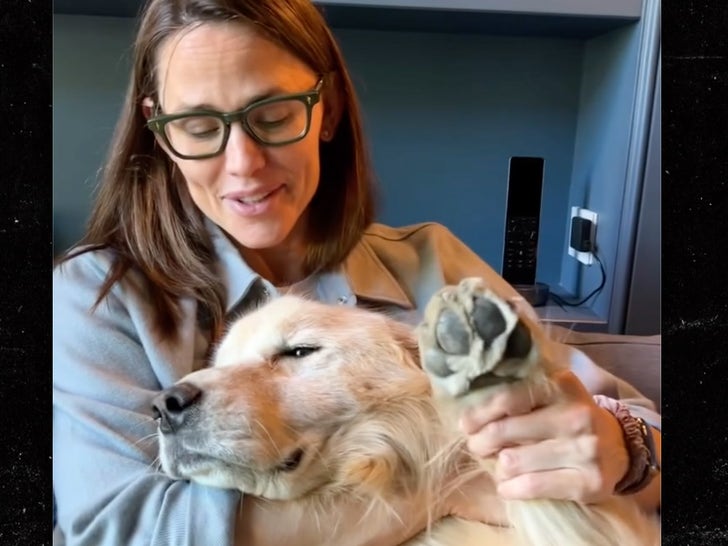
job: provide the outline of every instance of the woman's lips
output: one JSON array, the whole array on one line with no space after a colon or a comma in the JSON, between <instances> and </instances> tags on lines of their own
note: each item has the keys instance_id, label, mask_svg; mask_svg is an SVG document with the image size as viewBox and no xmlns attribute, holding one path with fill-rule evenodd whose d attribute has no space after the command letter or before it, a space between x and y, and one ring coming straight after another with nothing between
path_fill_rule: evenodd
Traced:
<instances>
[{"instance_id":1,"label":"woman's lips","mask_svg":"<svg viewBox=\"0 0 728 546\"><path fill-rule=\"evenodd\" d=\"M285 186L281 185L269 191L251 192L235 192L224 195L223 200L237 213L246 216L253 216L267 212L272 206L274 200L281 192Z\"/></svg>"}]
</instances>

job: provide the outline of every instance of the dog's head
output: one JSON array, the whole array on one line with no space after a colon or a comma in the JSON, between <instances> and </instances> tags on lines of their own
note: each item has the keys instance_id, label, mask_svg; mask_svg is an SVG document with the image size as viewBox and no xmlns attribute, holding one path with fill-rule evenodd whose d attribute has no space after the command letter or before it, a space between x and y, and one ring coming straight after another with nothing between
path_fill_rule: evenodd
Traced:
<instances>
[{"instance_id":1,"label":"dog's head","mask_svg":"<svg viewBox=\"0 0 728 546\"><path fill-rule=\"evenodd\" d=\"M274 499L295 499L321 489L329 492L368 488L381 494L383 489L404 486L432 454L424 443L436 426L435 412L430 400L428 379L418 366L416 341L410 328L378 314L344 306L330 306L293 297L281 297L240 318L231 327L216 350L212 367L194 372L156 398L154 404L159 420L160 458L163 470L171 476Z\"/></svg>"}]
</instances>

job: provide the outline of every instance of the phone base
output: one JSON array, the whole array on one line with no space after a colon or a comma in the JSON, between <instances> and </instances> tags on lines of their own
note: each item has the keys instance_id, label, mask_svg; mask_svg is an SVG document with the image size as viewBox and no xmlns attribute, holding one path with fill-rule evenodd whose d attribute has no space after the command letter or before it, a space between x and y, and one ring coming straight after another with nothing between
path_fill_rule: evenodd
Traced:
<instances>
[{"instance_id":1,"label":"phone base","mask_svg":"<svg viewBox=\"0 0 728 546\"><path fill-rule=\"evenodd\" d=\"M530 304L534 307L542 306L547 303L549 296L549 289L548 284L537 282L532 285L526 285L522 284L513 286L520 295Z\"/></svg>"}]
</instances>

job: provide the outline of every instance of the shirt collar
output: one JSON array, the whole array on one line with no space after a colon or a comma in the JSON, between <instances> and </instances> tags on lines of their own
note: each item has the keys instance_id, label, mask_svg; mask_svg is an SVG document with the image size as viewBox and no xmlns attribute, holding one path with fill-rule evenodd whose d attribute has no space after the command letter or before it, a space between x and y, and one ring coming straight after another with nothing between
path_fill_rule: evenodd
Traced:
<instances>
[{"instance_id":1,"label":"shirt collar","mask_svg":"<svg viewBox=\"0 0 728 546\"><path fill-rule=\"evenodd\" d=\"M416 307L412 298L376 254L363 236L344 261L342 270L343 276L336 284L347 283L351 291L357 298L396 305L404 309L412 309ZM226 311L229 311L237 306L255 291L255 285L262 283L263 289L275 293L275 288L251 269L241 256L239 251L218 225L206 218L206 223L219 261L224 283L227 289ZM337 277L341 274L327 274L327 277ZM343 287L339 292L343 292Z\"/></svg>"},{"instance_id":2,"label":"shirt collar","mask_svg":"<svg viewBox=\"0 0 728 546\"><path fill-rule=\"evenodd\" d=\"M239 302L247 296L260 277L250 268L242 257L239 251L226 235L221 228L208 219L204 219L212 240L216 255L219 261L220 273L226 289L226 312L230 311L237 306Z\"/></svg>"},{"instance_id":3,"label":"shirt collar","mask_svg":"<svg viewBox=\"0 0 728 546\"><path fill-rule=\"evenodd\" d=\"M366 237L362 237L358 244L354 247L345 261L343 269L353 293L359 298L393 304L405 309L414 309L416 306L413 299L407 292L404 287L396 278L376 254L366 240Z\"/></svg>"}]
</instances>

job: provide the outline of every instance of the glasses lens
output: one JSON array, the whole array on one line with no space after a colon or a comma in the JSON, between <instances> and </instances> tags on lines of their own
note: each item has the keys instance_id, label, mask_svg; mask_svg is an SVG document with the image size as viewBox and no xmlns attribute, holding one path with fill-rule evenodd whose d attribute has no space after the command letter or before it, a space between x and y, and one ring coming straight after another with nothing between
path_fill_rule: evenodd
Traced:
<instances>
[{"instance_id":1,"label":"glasses lens","mask_svg":"<svg viewBox=\"0 0 728 546\"><path fill-rule=\"evenodd\" d=\"M247 122L250 129L263 143L276 144L289 142L305 136L309 125L309 109L304 101L293 99L285 99L278 101L267 103L255 107L248 112Z\"/></svg>"},{"instance_id":2,"label":"glasses lens","mask_svg":"<svg viewBox=\"0 0 728 546\"><path fill-rule=\"evenodd\" d=\"M215 116L191 115L170 121L164 125L165 133L171 147L179 154L186 156L202 156L218 152L223 142L225 129L224 122Z\"/></svg>"}]
</instances>

